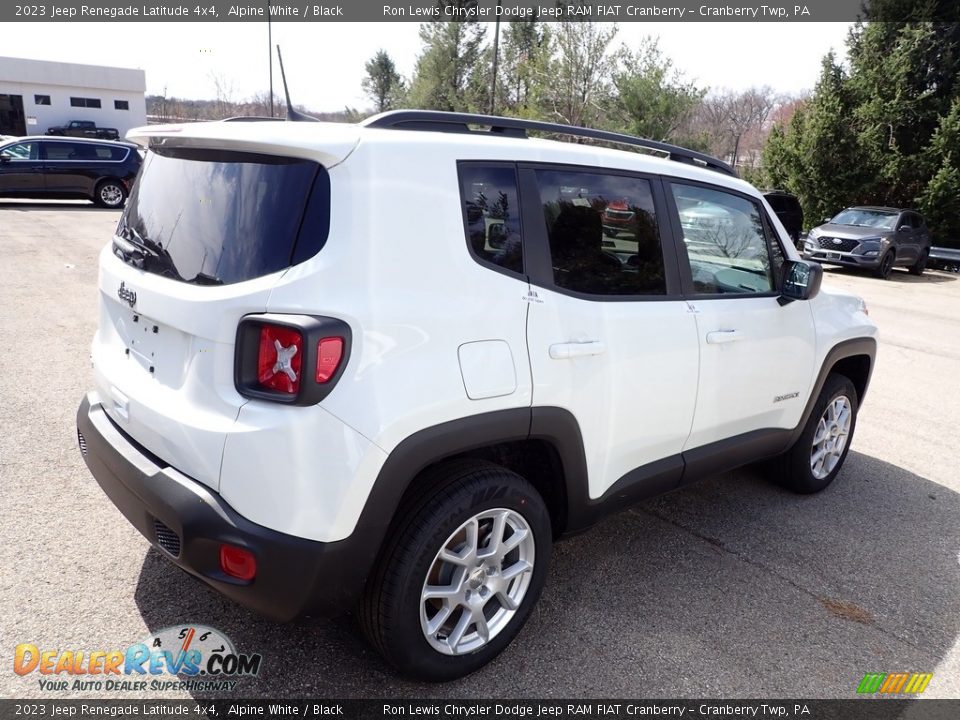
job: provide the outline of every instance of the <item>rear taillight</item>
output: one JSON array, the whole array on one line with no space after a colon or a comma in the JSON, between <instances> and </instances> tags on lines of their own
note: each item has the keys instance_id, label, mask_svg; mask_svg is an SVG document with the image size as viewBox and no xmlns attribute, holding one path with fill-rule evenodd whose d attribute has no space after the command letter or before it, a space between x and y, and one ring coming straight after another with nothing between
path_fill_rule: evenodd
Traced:
<instances>
[{"instance_id":1,"label":"rear taillight","mask_svg":"<svg viewBox=\"0 0 960 720\"><path fill-rule=\"evenodd\" d=\"M262 325L260 329L257 376L258 382L263 389L296 395L300 387L300 379L303 354L303 337L299 331L284 326Z\"/></svg>"},{"instance_id":2,"label":"rear taillight","mask_svg":"<svg viewBox=\"0 0 960 720\"><path fill-rule=\"evenodd\" d=\"M316 404L332 391L348 362L352 335L348 324L334 318L295 315L265 314L246 316L239 325L236 344L235 383L238 390L243 396L299 405Z\"/></svg>"}]
</instances>

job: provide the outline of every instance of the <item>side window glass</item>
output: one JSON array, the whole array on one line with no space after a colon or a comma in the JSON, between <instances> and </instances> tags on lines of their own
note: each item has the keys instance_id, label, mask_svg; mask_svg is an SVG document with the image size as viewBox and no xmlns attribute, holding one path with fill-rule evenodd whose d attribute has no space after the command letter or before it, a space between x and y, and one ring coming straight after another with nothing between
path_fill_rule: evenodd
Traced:
<instances>
[{"instance_id":1,"label":"side window glass","mask_svg":"<svg viewBox=\"0 0 960 720\"><path fill-rule=\"evenodd\" d=\"M25 142L8 146L1 151L0 154L12 160L37 160L39 156L38 153L39 144L32 142Z\"/></svg>"},{"instance_id":2,"label":"side window glass","mask_svg":"<svg viewBox=\"0 0 960 720\"><path fill-rule=\"evenodd\" d=\"M762 216L757 204L740 196L718 190L696 186L671 183L671 188L677 207L685 245L691 269L695 292L703 294L751 294L773 292L776 284Z\"/></svg>"},{"instance_id":3,"label":"side window glass","mask_svg":"<svg viewBox=\"0 0 960 720\"><path fill-rule=\"evenodd\" d=\"M462 164L459 168L460 187L465 217L467 242L477 258L518 273L523 273L522 242L516 172L513 167Z\"/></svg>"},{"instance_id":4,"label":"side window glass","mask_svg":"<svg viewBox=\"0 0 960 720\"><path fill-rule=\"evenodd\" d=\"M664 263L650 182L646 179L576 171L538 170L536 174L549 240L554 282L560 288L595 295L661 295L666 293Z\"/></svg>"},{"instance_id":5,"label":"side window glass","mask_svg":"<svg viewBox=\"0 0 960 720\"><path fill-rule=\"evenodd\" d=\"M80 144L76 144L64 142L46 142L45 147L46 159L51 161L70 160L82 159Z\"/></svg>"}]
</instances>

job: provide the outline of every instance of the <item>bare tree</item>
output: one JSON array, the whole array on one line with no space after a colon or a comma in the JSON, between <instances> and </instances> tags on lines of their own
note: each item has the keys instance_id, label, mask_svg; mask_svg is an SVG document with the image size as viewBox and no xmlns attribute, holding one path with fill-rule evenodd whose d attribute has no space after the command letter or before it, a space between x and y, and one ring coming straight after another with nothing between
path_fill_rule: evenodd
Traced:
<instances>
[{"instance_id":1,"label":"bare tree","mask_svg":"<svg viewBox=\"0 0 960 720\"><path fill-rule=\"evenodd\" d=\"M218 72L210 72L210 78L214 86L216 103L215 110L218 119L222 119L231 115L235 110L233 101L234 89L234 81L222 73Z\"/></svg>"},{"instance_id":2,"label":"bare tree","mask_svg":"<svg viewBox=\"0 0 960 720\"><path fill-rule=\"evenodd\" d=\"M555 55L541 78L546 95L544 104L553 118L567 124L579 126L598 125L607 114L611 97L611 79L617 64L617 57L609 52L609 48L618 31L616 24L603 24L589 21L559 23L553 32Z\"/></svg>"}]
</instances>

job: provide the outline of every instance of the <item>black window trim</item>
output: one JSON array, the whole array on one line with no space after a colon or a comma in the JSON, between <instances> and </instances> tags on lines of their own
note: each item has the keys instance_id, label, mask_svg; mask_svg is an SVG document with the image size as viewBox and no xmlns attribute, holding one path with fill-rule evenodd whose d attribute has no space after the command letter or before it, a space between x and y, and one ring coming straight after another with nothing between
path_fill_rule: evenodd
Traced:
<instances>
[{"instance_id":1,"label":"black window trim","mask_svg":"<svg viewBox=\"0 0 960 720\"><path fill-rule=\"evenodd\" d=\"M688 185L725 193L739 197L755 205L760 215L765 230L767 250L771 269L773 269L772 249L770 245L771 240L777 242L785 261L790 259L779 236L770 220L763 204L753 195L722 185L674 176L663 176L664 192L669 208L669 217L673 231L684 299L691 301L718 299L730 300L752 298L778 298L781 294L781 273L773 272L773 280L774 290L761 293L698 293L693 286L692 270L683 237L678 208L672 191L668 186L673 184Z\"/></svg>"},{"instance_id":2,"label":"black window trim","mask_svg":"<svg viewBox=\"0 0 960 720\"><path fill-rule=\"evenodd\" d=\"M52 102L51 96L47 94L34 94L34 104L38 106L51 106Z\"/></svg>"},{"instance_id":3,"label":"black window trim","mask_svg":"<svg viewBox=\"0 0 960 720\"><path fill-rule=\"evenodd\" d=\"M654 302L683 300L681 280L678 269L679 265L671 226L667 220L668 208L660 175L611 167L559 163L522 161L517 163L521 188L521 198L527 230L524 236L524 249L525 265L531 286L536 287L590 302ZM537 170L547 170L612 175L641 180L647 180L650 184L660 241L666 290L664 294L597 295L564 288L555 284L547 229L540 198L540 193L535 174ZM523 202L524 197L530 198L528 202Z\"/></svg>"},{"instance_id":4,"label":"black window trim","mask_svg":"<svg viewBox=\"0 0 960 720\"><path fill-rule=\"evenodd\" d=\"M472 259L483 267L503 275L529 283L528 268L530 263L526 227L527 214L525 210L524 195L516 162L497 160L471 160L458 160L456 164L457 178L457 192L462 220L464 242ZM522 269L520 272L497 264L479 255L473 247L469 235L469 224L461 174L461 169L471 167L509 169L514 172L518 201L521 244Z\"/></svg>"},{"instance_id":5,"label":"black window trim","mask_svg":"<svg viewBox=\"0 0 960 720\"><path fill-rule=\"evenodd\" d=\"M113 100L115 110L125 111L129 111L129 100L117 99ZM121 102L123 105L123 107L120 106Z\"/></svg>"}]
</instances>

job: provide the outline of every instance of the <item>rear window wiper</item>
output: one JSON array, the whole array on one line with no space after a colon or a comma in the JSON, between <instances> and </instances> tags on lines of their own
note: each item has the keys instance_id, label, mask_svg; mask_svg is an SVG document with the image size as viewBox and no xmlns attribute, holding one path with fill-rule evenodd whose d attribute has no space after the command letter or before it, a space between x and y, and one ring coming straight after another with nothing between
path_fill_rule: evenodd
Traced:
<instances>
[{"instance_id":1,"label":"rear window wiper","mask_svg":"<svg viewBox=\"0 0 960 720\"><path fill-rule=\"evenodd\" d=\"M223 281L217 277L200 272L195 275L195 277L189 282L199 285L222 285Z\"/></svg>"},{"instance_id":2,"label":"rear window wiper","mask_svg":"<svg viewBox=\"0 0 960 720\"><path fill-rule=\"evenodd\" d=\"M163 272L159 273L181 281L185 280L177 270L175 264L167 251L158 243L144 236L126 222L123 227L114 237L114 246L123 253L133 258L133 264L140 269L146 269L146 263L154 264Z\"/></svg>"}]
</instances>

